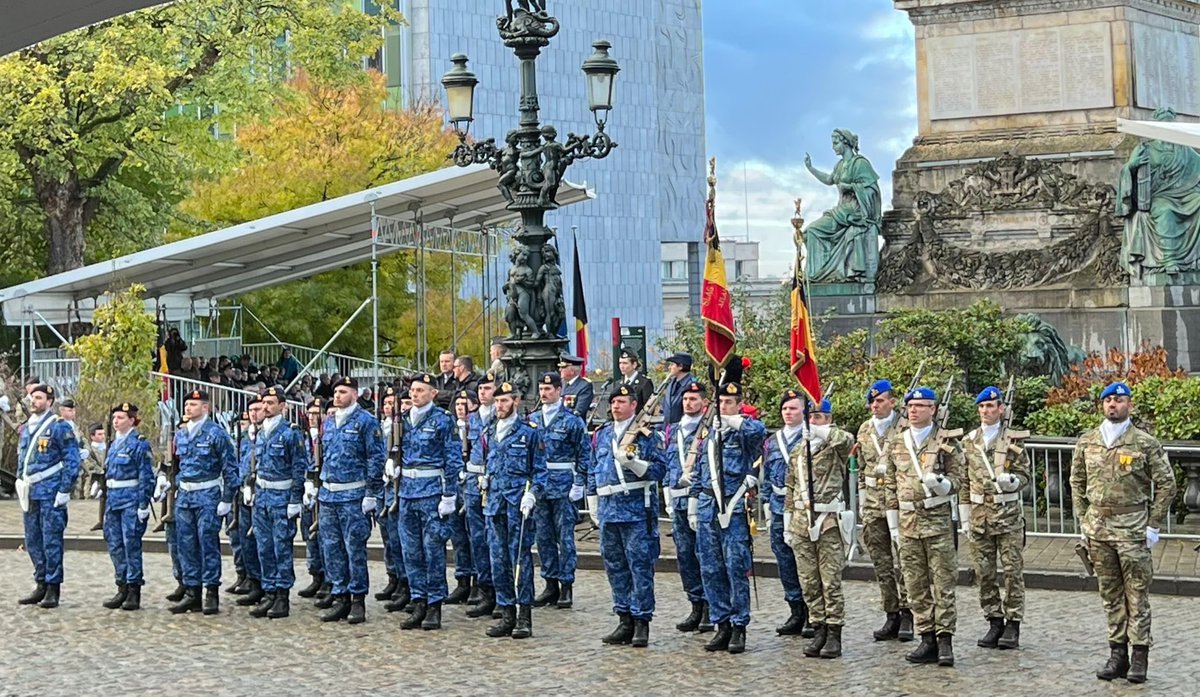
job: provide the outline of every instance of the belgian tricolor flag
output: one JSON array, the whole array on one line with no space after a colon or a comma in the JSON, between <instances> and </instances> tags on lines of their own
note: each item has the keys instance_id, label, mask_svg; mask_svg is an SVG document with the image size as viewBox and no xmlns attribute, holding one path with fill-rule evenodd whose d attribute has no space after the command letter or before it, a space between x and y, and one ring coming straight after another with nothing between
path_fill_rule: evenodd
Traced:
<instances>
[{"instance_id":1,"label":"belgian tricolor flag","mask_svg":"<svg viewBox=\"0 0 1200 697\"><path fill-rule=\"evenodd\" d=\"M580 371L586 371L588 356L588 335L587 326L588 322L586 304L582 279L580 261L577 238L573 238L574 249L573 262L573 315L575 322L576 348L576 354L584 360Z\"/></svg>"}]
</instances>

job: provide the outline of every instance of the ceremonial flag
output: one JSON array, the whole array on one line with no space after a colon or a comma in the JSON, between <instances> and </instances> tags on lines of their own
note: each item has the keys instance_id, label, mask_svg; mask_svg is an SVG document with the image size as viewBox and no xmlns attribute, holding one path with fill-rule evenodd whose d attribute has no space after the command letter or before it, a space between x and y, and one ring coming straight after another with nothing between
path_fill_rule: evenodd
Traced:
<instances>
[{"instance_id":1,"label":"ceremonial flag","mask_svg":"<svg viewBox=\"0 0 1200 697\"><path fill-rule=\"evenodd\" d=\"M703 322L705 350L715 368L723 367L733 352L735 343L734 321L730 294L728 288L724 261L715 219L715 159L710 162L709 193L706 208L706 223L704 234L706 249L705 268L701 291L701 318Z\"/></svg>"},{"instance_id":2,"label":"ceremonial flag","mask_svg":"<svg viewBox=\"0 0 1200 697\"><path fill-rule=\"evenodd\" d=\"M803 237L799 226L804 222L797 217L796 226L796 253L791 295L790 353L791 371L795 376L801 388L813 402L818 402L822 397L815 347L811 325L801 249Z\"/></svg>"},{"instance_id":3,"label":"ceremonial flag","mask_svg":"<svg viewBox=\"0 0 1200 697\"><path fill-rule=\"evenodd\" d=\"M573 270L573 316L575 320L576 348L577 355L582 358L584 362L581 371L586 372L588 356L588 335L587 326L588 322L577 239L573 238L574 247Z\"/></svg>"}]
</instances>

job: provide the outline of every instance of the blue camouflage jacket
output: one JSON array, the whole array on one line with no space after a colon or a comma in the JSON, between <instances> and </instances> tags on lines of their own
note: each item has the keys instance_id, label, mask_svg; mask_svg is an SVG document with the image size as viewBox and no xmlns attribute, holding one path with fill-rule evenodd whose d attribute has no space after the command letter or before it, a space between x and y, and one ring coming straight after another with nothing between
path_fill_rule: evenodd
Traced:
<instances>
[{"instance_id":1,"label":"blue camouflage jacket","mask_svg":"<svg viewBox=\"0 0 1200 697\"><path fill-rule=\"evenodd\" d=\"M640 477L618 463L614 450L619 443L614 431L615 423L609 422L596 432L592 463L588 470L587 481L587 495L599 495L598 517L601 523L642 522L658 516L658 500L657 486L666 473L666 465L659 438L653 435L638 434L634 440L637 458L649 463L646 472Z\"/></svg>"},{"instance_id":2,"label":"blue camouflage jacket","mask_svg":"<svg viewBox=\"0 0 1200 697\"><path fill-rule=\"evenodd\" d=\"M591 444L583 420L564 406L560 406L549 423L545 423L544 413L540 408L531 415L531 421L539 432L545 451L548 473L545 498L552 499L566 498L573 484L584 485L591 456Z\"/></svg>"},{"instance_id":3,"label":"blue camouflage jacket","mask_svg":"<svg viewBox=\"0 0 1200 697\"><path fill-rule=\"evenodd\" d=\"M433 405L416 423L412 422L412 410L406 418L403 439L403 465L399 496L403 499L414 499L435 496L453 496L458 494L458 475L463 466L461 449L454 418L444 409Z\"/></svg>"},{"instance_id":4,"label":"blue camouflage jacket","mask_svg":"<svg viewBox=\"0 0 1200 697\"><path fill-rule=\"evenodd\" d=\"M494 515L500 512L500 500L506 501L511 507L519 504L527 485L536 498L541 499L544 495L547 479L545 450L538 429L529 422L517 417L503 440L497 440L497 421L493 421L484 430L481 449L486 453L487 496L484 511L485 515Z\"/></svg>"},{"instance_id":5,"label":"blue camouflage jacket","mask_svg":"<svg viewBox=\"0 0 1200 697\"><path fill-rule=\"evenodd\" d=\"M255 494L255 505L275 507L301 503L305 475L310 465L310 460L306 446L306 434L297 426L281 420L269 434L261 429L258 438L261 443L257 466L257 488ZM273 488L272 482L282 487L284 482L290 482L290 488Z\"/></svg>"},{"instance_id":6,"label":"blue camouflage jacket","mask_svg":"<svg viewBox=\"0 0 1200 697\"><path fill-rule=\"evenodd\" d=\"M784 436L783 429L779 429L766 438L763 460L764 479L763 490L773 514L783 514L787 471L790 463L790 454L795 447L803 442L803 429L798 429L790 440ZM782 440L786 449L781 450L780 444Z\"/></svg>"},{"instance_id":7,"label":"blue camouflage jacket","mask_svg":"<svg viewBox=\"0 0 1200 697\"><path fill-rule=\"evenodd\" d=\"M744 496L735 501L731 499L748 475L755 475L755 464L762 455L766 431L765 426L759 421L749 417L744 417L741 427L735 431L726 427L722 433L723 476L721 486L726 505L733 506L734 513L744 509ZM712 478L709 463L709 452L711 443L706 443L696 467L691 495L700 497L700 519L709 521L716 507L711 495L712 489Z\"/></svg>"},{"instance_id":8,"label":"blue camouflage jacket","mask_svg":"<svg viewBox=\"0 0 1200 697\"><path fill-rule=\"evenodd\" d=\"M115 511L135 507L143 510L150 506L155 482L153 463L150 445L135 429L131 429L124 437L117 436L106 451L105 464L105 476L109 483L105 499L106 510ZM133 486L112 487L112 482L134 482L138 483Z\"/></svg>"},{"instance_id":9,"label":"blue camouflage jacket","mask_svg":"<svg viewBox=\"0 0 1200 697\"><path fill-rule=\"evenodd\" d=\"M335 416L326 417L322 431L322 463L321 480L323 484L347 484L363 482L365 486L339 491L330 491L325 485L320 488L318 498L321 503L347 503L359 501L366 496L379 497L383 484L383 469L386 458L386 451L381 427L375 417L356 405L341 425L337 425Z\"/></svg>"},{"instance_id":10,"label":"blue camouflage jacket","mask_svg":"<svg viewBox=\"0 0 1200 697\"><path fill-rule=\"evenodd\" d=\"M238 458L235 453L232 439L212 418L206 417L196 428L195 434L190 436L187 423L175 432L175 446L180 462L180 468L175 484L180 488L175 505L184 508L196 508L214 505L219 501L232 503L234 495L240 483ZM179 484L196 484L219 479L220 486L189 492Z\"/></svg>"},{"instance_id":11,"label":"blue camouflage jacket","mask_svg":"<svg viewBox=\"0 0 1200 697\"><path fill-rule=\"evenodd\" d=\"M81 465L79 444L70 425L51 412L47 412L38 422L27 422L22 428L18 444L18 476L23 476L32 482L29 498L36 501L53 500L57 493L70 493L76 481ZM39 474L55 470L52 474Z\"/></svg>"}]
</instances>

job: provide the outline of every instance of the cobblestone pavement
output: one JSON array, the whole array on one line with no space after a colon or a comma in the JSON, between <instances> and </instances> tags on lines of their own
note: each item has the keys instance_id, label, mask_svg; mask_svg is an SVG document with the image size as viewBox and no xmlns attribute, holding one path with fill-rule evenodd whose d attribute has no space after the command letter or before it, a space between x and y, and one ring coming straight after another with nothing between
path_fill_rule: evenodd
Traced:
<instances>
[{"instance_id":1,"label":"cobblestone pavement","mask_svg":"<svg viewBox=\"0 0 1200 697\"><path fill-rule=\"evenodd\" d=\"M613 627L607 583L601 572L580 572L574 610L535 609L533 640L489 639L482 634L491 621L467 619L462 608L446 608L442 632L399 631L400 614L387 615L377 601L368 600L368 623L323 625L308 602L296 598L290 619L253 621L224 594L219 616L171 616L162 597L173 587L166 554L147 554L147 584L142 612L107 611L99 606L112 593L111 565L105 554L68 550L63 606L52 611L16 606L15 599L31 587L29 561L21 551L0 551L0 631L6 636L0 668L0 695L142 694L147 695L349 695L403 691L412 694L465 695L492 694L809 694L871 696L915 695L948 696L1193 694L1200 677L1200 604L1191 598L1154 597L1156 647L1152 653L1149 684L1101 683L1092 675L1106 655L1102 609L1096 594L1061 591L1030 591L1020 652L977 649L973 643L984 628L973 588L959 588L960 633L956 643L957 667L911 666L902 657L913 645L871 642L870 632L881 620L875 586L860 582L846 583L848 613L843 660L804 659L799 637L775 637L773 628L787 613L777 581L759 579L761 610L755 611L745 655L709 654L701 649L706 635L683 635L672 628L687 609L674 574L658 575L658 608L648 649L603 646L598 639ZM372 562L370 574L376 588L384 579L381 565ZM227 583L232 563L226 558Z\"/></svg>"}]
</instances>

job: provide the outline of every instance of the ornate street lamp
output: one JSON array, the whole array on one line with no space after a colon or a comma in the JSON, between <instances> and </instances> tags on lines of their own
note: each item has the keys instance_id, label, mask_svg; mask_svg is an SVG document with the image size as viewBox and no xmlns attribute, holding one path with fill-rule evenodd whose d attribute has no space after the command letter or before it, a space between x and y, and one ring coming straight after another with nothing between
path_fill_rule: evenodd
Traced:
<instances>
[{"instance_id":1,"label":"ornate street lamp","mask_svg":"<svg viewBox=\"0 0 1200 697\"><path fill-rule=\"evenodd\" d=\"M465 53L452 56L453 67L441 78L447 94L449 120L460 141L450 158L458 165L486 164L499 173L498 188L512 210L521 213L521 226L515 237L517 245L510 256L512 263L504 289L507 302L505 318L511 332L505 343L509 350L505 358L509 380L520 384L527 395L540 373L554 369L569 340L558 333L565 317L562 277L555 245L549 243L554 234L545 224L545 213L557 209L556 194L568 167L578 159L607 157L617 145L604 130L613 107L616 74L621 68L609 54L611 43L601 40L593 43L594 53L583 63L589 106L598 130L593 135L570 134L560 142L555 127L539 123L539 100L536 88L536 59L560 29L559 21L547 13L545 0L515 0L506 0L507 13L496 20L500 37L520 61L521 90L519 124L507 134L501 146L492 138L468 143L467 136L474 117L473 101L478 79L469 69Z\"/></svg>"}]
</instances>

